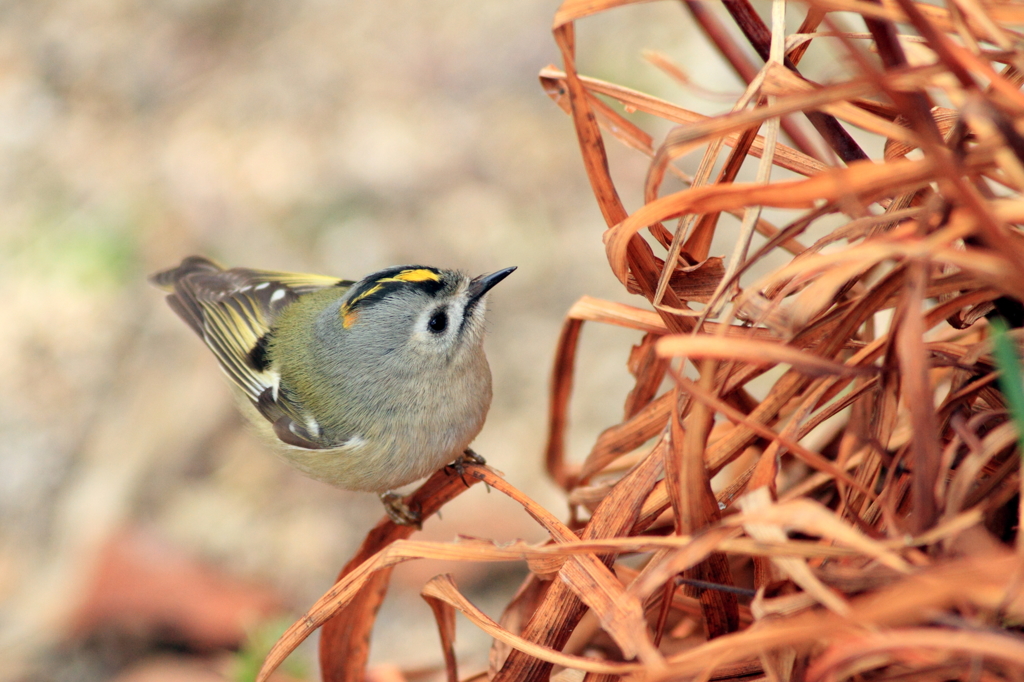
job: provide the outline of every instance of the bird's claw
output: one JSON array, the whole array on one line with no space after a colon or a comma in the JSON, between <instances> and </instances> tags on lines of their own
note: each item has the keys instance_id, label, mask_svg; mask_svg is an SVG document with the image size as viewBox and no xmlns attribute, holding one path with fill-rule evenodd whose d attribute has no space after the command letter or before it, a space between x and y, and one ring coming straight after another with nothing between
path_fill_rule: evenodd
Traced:
<instances>
[{"instance_id":1,"label":"bird's claw","mask_svg":"<svg viewBox=\"0 0 1024 682\"><path fill-rule=\"evenodd\" d=\"M380 498L390 519L398 525L413 526L418 529L422 529L422 516L420 512L412 509L404 502L402 496L392 491L388 491L380 494Z\"/></svg>"},{"instance_id":2,"label":"bird's claw","mask_svg":"<svg viewBox=\"0 0 1024 682\"><path fill-rule=\"evenodd\" d=\"M464 484L469 488L469 483L465 480L466 465L485 465L486 461L484 458L471 449L467 448L456 460L444 468L449 469L453 469L456 474L458 474Z\"/></svg>"}]
</instances>

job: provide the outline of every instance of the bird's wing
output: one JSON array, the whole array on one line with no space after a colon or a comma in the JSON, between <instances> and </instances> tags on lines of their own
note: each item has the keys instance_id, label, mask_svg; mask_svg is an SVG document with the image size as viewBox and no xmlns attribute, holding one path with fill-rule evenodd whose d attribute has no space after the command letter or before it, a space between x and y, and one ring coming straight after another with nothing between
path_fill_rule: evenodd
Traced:
<instances>
[{"instance_id":1,"label":"bird's wing","mask_svg":"<svg viewBox=\"0 0 1024 682\"><path fill-rule=\"evenodd\" d=\"M304 419L300 409L279 392L279 375L269 364L266 357L268 334L281 311L304 294L331 287L349 288L354 282L326 276L270 271L242 268L226 269L203 257L194 256L184 260L178 267L158 273L150 278L153 283L170 292L167 298L169 305L207 344L230 379L274 426L283 442L301 447L319 447L302 426Z\"/></svg>"}]
</instances>

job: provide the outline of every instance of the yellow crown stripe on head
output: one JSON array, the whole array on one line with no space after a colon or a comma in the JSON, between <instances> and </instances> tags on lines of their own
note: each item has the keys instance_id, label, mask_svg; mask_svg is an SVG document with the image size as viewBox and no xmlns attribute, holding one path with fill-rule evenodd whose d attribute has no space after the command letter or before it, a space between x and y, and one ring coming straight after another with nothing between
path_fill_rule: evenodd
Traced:
<instances>
[{"instance_id":1,"label":"yellow crown stripe on head","mask_svg":"<svg viewBox=\"0 0 1024 682\"><path fill-rule=\"evenodd\" d=\"M361 300L368 297L372 295L378 291L382 288L382 284L377 284L372 287L361 293L353 299L346 304L350 307L355 304Z\"/></svg>"},{"instance_id":2,"label":"yellow crown stripe on head","mask_svg":"<svg viewBox=\"0 0 1024 682\"><path fill-rule=\"evenodd\" d=\"M439 282L440 278L439 274L427 268L420 268L416 269L403 270L393 277L383 278L376 281L383 282L398 282L396 281L415 283L413 282L432 281Z\"/></svg>"},{"instance_id":3,"label":"yellow crown stripe on head","mask_svg":"<svg viewBox=\"0 0 1024 682\"><path fill-rule=\"evenodd\" d=\"M351 308L360 301L380 291L385 283L401 282L410 283L429 281L440 282L441 278L439 274L428 268L415 268L402 271L391 277L386 277L375 280L374 285L339 308L339 315L342 319L344 328L349 328L359 317Z\"/></svg>"},{"instance_id":4,"label":"yellow crown stripe on head","mask_svg":"<svg viewBox=\"0 0 1024 682\"><path fill-rule=\"evenodd\" d=\"M352 307L361 300L369 296L383 288L381 284L377 284L359 295L342 305L339 310L339 316L342 320L343 327L347 329L358 319L358 314L352 310Z\"/></svg>"}]
</instances>

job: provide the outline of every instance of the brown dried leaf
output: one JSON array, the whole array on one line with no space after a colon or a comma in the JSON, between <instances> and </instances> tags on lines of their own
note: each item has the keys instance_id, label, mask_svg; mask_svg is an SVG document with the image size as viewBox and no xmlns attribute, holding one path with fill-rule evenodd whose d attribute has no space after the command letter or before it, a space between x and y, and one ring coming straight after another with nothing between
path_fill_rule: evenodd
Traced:
<instances>
[{"instance_id":1,"label":"brown dried leaf","mask_svg":"<svg viewBox=\"0 0 1024 682\"><path fill-rule=\"evenodd\" d=\"M727 360L754 365L765 365L790 364L796 370L812 376L871 376L877 371L871 366L860 366L837 363L783 344L748 339L724 337L671 335L663 338L657 344L657 351L664 356L679 356L693 359L704 358Z\"/></svg>"}]
</instances>

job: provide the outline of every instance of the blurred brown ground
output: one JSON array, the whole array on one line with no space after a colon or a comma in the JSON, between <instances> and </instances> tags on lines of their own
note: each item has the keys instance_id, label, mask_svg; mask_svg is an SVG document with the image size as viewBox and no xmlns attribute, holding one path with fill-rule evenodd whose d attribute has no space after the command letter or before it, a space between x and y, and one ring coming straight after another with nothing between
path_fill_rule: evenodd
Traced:
<instances>
[{"instance_id":1,"label":"blurred brown ground","mask_svg":"<svg viewBox=\"0 0 1024 682\"><path fill-rule=\"evenodd\" d=\"M459 267L474 274L516 264L520 269L491 296L489 353L495 377L495 404L475 448L519 487L562 516L565 505L541 473L547 381L552 351L565 310L583 293L625 300L603 257L600 219L582 169L570 121L539 89L537 71L560 60L548 30L557 2L398 1L389 3L193 0L51 2L26 0L0 4L0 377L0 679L142 679L147 645L117 653L119 639L84 645L71 628L92 595L103 549L122 532L138 532L225 576L277 595L293 618L320 596L382 510L373 496L338 491L305 479L264 451L241 427L214 359L145 282L145 275L195 252L232 264L356 277L386 265L409 262ZM685 63L707 53L678 5L659 3L622 12L593 21L580 70L691 104L689 95L641 61L640 48L659 48ZM413 668L441 661L434 624L417 591L429 576L449 570L495 618L522 575L520 566L463 567L422 563L400 567L378 626L377 641L403 644L375 649L374 660ZM601 427L617 422L629 384L624 362L635 334L587 328L574 416L572 452L582 457ZM476 488L426 525L424 537L538 538L535 526L504 498ZM488 640L462 622L459 654L483 667ZM646 160L614 147L616 171L636 174L622 185L640 188ZM693 76L705 86L736 92L739 86L728 76L695 67ZM315 679L311 648L301 654Z\"/></svg>"}]
</instances>

